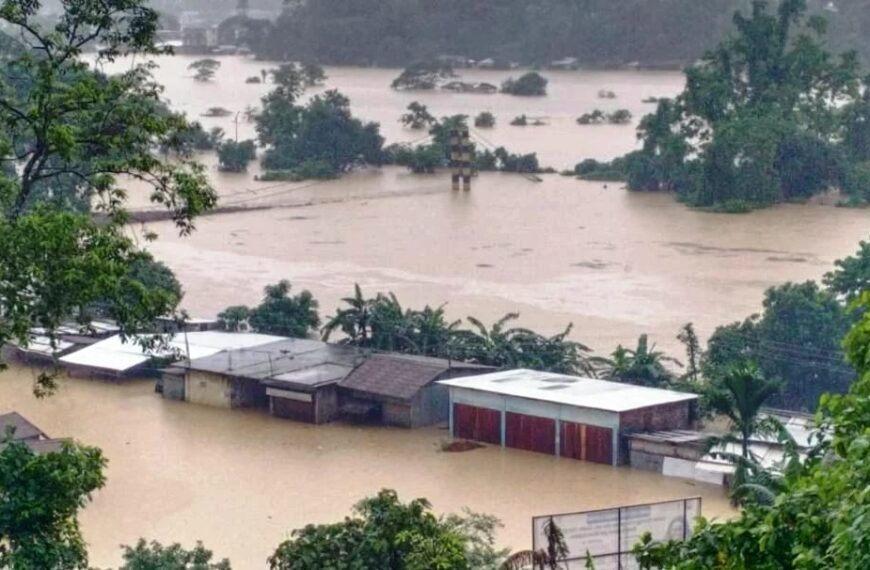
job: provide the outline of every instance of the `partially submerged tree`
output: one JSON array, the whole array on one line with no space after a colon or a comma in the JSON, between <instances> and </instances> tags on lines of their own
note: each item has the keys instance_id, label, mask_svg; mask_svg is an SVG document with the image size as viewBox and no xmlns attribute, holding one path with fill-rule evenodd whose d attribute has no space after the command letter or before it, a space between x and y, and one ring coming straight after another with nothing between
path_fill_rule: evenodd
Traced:
<instances>
[{"instance_id":1,"label":"partially submerged tree","mask_svg":"<svg viewBox=\"0 0 870 570\"><path fill-rule=\"evenodd\" d=\"M528 72L517 78L509 78L502 83L500 92L512 95L523 96L541 96L546 95L548 80L536 72Z\"/></svg>"},{"instance_id":2,"label":"partially submerged tree","mask_svg":"<svg viewBox=\"0 0 870 570\"><path fill-rule=\"evenodd\" d=\"M250 326L259 333L302 338L308 337L320 324L320 319L318 313L318 303L309 291L304 290L299 294L294 296L290 295L291 286L289 281L283 280L276 284L267 286L264 291L264 298L261 304L252 310L249 317Z\"/></svg>"},{"instance_id":3,"label":"partially submerged tree","mask_svg":"<svg viewBox=\"0 0 870 570\"><path fill-rule=\"evenodd\" d=\"M214 77L221 65L220 61L210 58L206 58L195 61L188 66L188 69L194 71L194 78L196 81L205 82L211 81Z\"/></svg>"},{"instance_id":4,"label":"partially submerged tree","mask_svg":"<svg viewBox=\"0 0 870 570\"><path fill-rule=\"evenodd\" d=\"M474 120L474 126L480 128L491 128L495 126L496 120L495 116L491 112L487 111L483 111L476 116Z\"/></svg>"},{"instance_id":5,"label":"partially submerged tree","mask_svg":"<svg viewBox=\"0 0 870 570\"><path fill-rule=\"evenodd\" d=\"M429 112L427 107L416 100L408 105L406 113L401 116L400 121L406 127L417 130L430 127L437 121Z\"/></svg>"},{"instance_id":6,"label":"partially submerged tree","mask_svg":"<svg viewBox=\"0 0 870 570\"><path fill-rule=\"evenodd\" d=\"M256 158L256 147L253 140L247 140L238 142L229 140L222 143L218 146L218 152L219 168L224 171L233 172L242 172L246 170L250 162Z\"/></svg>"},{"instance_id":7,"label":"partially submerged tree","mask_svg":"<svg viewBox=\"0 0 870 570\"><path fill-rule=\"evenodd\" d=\"M629 349L621 345L616 348L610 358L598 358L594 359L595 364L603 378L616 381L652 387L667 387L675 378L675 374L668 368L668 364L682 367L681 363L677 360L656 349L656 344L650 344L647 334L643 334L639 337L636 349Z\"/></svg>"}]
</instances>

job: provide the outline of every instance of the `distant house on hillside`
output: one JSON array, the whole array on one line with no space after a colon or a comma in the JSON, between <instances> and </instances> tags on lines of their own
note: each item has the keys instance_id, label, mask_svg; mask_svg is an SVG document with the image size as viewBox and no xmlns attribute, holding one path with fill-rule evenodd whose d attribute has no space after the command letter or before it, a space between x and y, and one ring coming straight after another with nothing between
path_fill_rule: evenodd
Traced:
<instances>
[{"instance_id":1,"label":"distant house on hillside","mask_svg":"<svg viewBox=\"0 0 870 570\"><path fill-rule=\"evenodd\" d=\"M448 390L436 381L481 373L493 369L483 366L441 359L395 354L376 354L361 364L339 383L342 415L349 418L360 418L389 425L413 428L444 422L448 419Z\"/></svg>"}]
</instances>

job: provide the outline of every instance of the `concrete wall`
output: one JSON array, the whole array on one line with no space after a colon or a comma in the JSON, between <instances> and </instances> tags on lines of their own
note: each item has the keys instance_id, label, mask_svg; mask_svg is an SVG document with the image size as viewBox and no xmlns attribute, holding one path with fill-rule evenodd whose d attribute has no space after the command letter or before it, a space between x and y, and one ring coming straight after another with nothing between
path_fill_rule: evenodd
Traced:
<instances>
[{"instance_id":1,"label":"concrete wall","mask_svg":"<svg viewBox=\"0 0 870 570\"><path fill-rule=\"evenodd\" d=\"M389 402L385 401L380 403L381 407L381 422L385 425L408 428L413 427L413 404L405 402Z\"/></svg>"},{"instance_id":2,"label":"concrete wall","mask_svg":"<svg viewBox=\"0 0 870 570\"><path fill-rule=\"evenodd\" d=\"M642 431L657 431L681 429L691 429L693 422L692 406L696 405L694 401L684 401L627 411L620 414L620 425L622 433L630 433Z\"/></svg>"},{"instance_id":3,"label":"concrete wall","mask_svg":"<svg viewBox=\"0 0 870 570\"><path fill-rule=\"evenodd\" d=\"M188 402L224 408L232 408L232 387L230 378L213 373L197 371L188 371L185 380L185 397Z\"/></svg>"},{"instance_id":4,"label":"concrete wall","mask_svg":"<svg viewBox=\"0 0 870 570\"><path fill-rule=\"evenodd\" d=\"M315 410L315 423L319 424L331 422L338 417L339 410L337 386L333 385L321 387L317 390L314 396Z\"/></svg>"},{"instance_id":5,"label":"concrete wall","mask_svg":"<svg viewBox=\"0 0 870 570\"><path fill-rule=\"evenodd\" d=\"M181 401L185 401L185 376L182 374L164 374L162 377L162 394L165 399Z\"/></svg>"},{"instance_id":6,"label":"concrete wall","mask_svg":"<svg viewBox=\"0 0 870 570\"><path fill-rule=\"evenodd\" d=\"M445 386L435 384L431 384L420 391L412 401L410 427L414 428L432 425L447 421L449 416L449 389Z\"/></svg>"}]
</instances>

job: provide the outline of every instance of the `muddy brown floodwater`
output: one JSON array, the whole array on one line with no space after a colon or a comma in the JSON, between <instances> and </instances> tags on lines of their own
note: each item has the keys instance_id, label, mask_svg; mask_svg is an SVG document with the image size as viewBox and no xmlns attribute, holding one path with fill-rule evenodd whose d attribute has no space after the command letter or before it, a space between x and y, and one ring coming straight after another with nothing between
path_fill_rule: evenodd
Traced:
<instances>
[{"instance_id":1,"label":"muddy brown floodwater","mask_svg":"<svg viewBox=\"0 0 870 570\"><path fill-rule=\"evenodd\" d=\"M336 181L287 184L255 182L256 168L240 176L217 173L212 155L204 157L223 205L276 207L202 218L193 237L177 239L168 223L150 224L162 239L147 246L176 272L186 289L185 307L193 314L207 317L232 304L256 304L263 286L283 278L314 292L325 315L359 282L366 292L393 291L407 307L445 303L452 318L474 315L488 320L519 310L523 324L550 333L573 321L576 338L603 352L646 332L667 349L676 349L675 334L683 323L694 320L704 338L717 325L739 319L759 309L764 288L784 281L818 278L867 235L870 212L812 205L785 205L738 217L690 211L667 195L627 193L616 184L589 183L553 175L538 183L516 175L481 174L470 193L450 191L446 175L413 176L397 168L361 170ZM231 412L160 400L147 381L122 386L67 380L55 397L39 402L30 393L30 372L15 368L0 374L0 410L17 409L54 436L69 436L102 448L110 460L107 484L81 518L96 566L117 564L120 545L142 537L190 543L198 538L243 569L263 568L267 554L292 530L308 522L335 521L346 515L354 502L385 487L397 489L404 499L427 496L441 513L466 507L498 515L505 523L498 542L514 548L528 547L531 515L701 495L707 515L724 516L731 512L722 490L650 474L496 448L449 454L439 451L445 431L361 428L338 424L316 427L283 421L255 412ZM636 146L633 127L576 125L576 116L594 109L630 108L636 118L651 108L641 98L674 95L681 87L679 73L596 72L550 73L550 96L541 98L394 92L388 86L397 70L329 68L326 88L338 88L351 98L355 115L380 122L388 142L416 140L421 133L403 129L397 119L410 101L421 100L437 116L488 110L497 115L497 128L474 134L481 144L503 145L515 152L538 152L543 163L562 169L584 158L610 159ZM193 58L162 59L156 75L174 106L197 119L207 107L222 106L237 113L257 104L269 86L243 83L268 64L226 57L214 84L195 84L186 69ZM545 127L508 127L509 120L522 113L545 118ZM506 72L467 72L466 79L500 83ZM233 137L236 126L232 118L202 120L206 127L221 126ZM145 195L131 186L133 204L147 206ZM598 100L598 89L615 90L617 100ZM253 125L240 121L239 137L252 137Z\"/></svg>"},{"instance_id":2,"label":"muddy brown floodwater","mask_svg":"<svg viewBox=\"0 0 870 570\"><path fill-rule=\"evenodd\" d=\"M447 175L415 176L395 168L363 170L334 181L278 184L253 181L257 170L237 175L217 173L213 156L205 156L223 205L284 207L202 218L193 237L178 239L168 224L150 224L163 238L148 247L177 273L186 288L185 308L197 316L212 316L230 304L257 304L263 287L282 278L313 292L328 315L358 282L368 294L392 290L407 307L447 303L447 313L455 319L472 315L490 320L518 310L522 324L552 334L573 321L574 337L600 352L611 352L617 343L631 343L644 331L665 349L679 351L675 336L680 326L692 320L704 339L715 326L741 319L759 310L764 289L784 281L820 278L835 259L853 252L870 227L870 212L815 205L785 205L738 217L687 210L669 195L627 193L617 184L589 183L550 174L537 183L518 175L481 174L470 193L452 193ZM681 89L681 74L666 72L549 72L549 96L538 98L423 92L396 92L388 87L398 70L329 68L326 88L337 88L350 97L355 115L380 122L387 142L418 140L421 132L404 129L397 120L409 102L419 99L437 116L492 110L498 122L493 130L474 129L474 136L515 151L538 152L543 163L563 169L586 157L608 159L632 149L637 143L633 126L578 126L575 117L593 109L629 108L636 119L653 107L642 102L643 97L673 95ZM270 86L243 83L270 64L226 56L213 84L194 83L186 69L193 58L161 59L156 74L173 105L209 127L220 126L233 135L235 118L199 118L207 107L222 106L234 112L256 105ZM546 118L547 126L511 127L507 122L519 113ZM465 71L465 79L500 83L509 72ZM240 120L240 138L253 136L253 125ZM615 100L597 99L598 89L614 90Z\"/></svg>"},{"instance_id":3,"label":"muddy brown floodwater","mask_svg":"<svg viewBox=\"0 0 870 570\"><path fill-rule=\"evenodd\" d=\"M384 488L396 489L403 500L427 496L438 512L458 512L464 507L498 516L506 526L498 533L499 544L520 550L530 545L530 518L535 515L701 495L706 516L723 517L732 514L722 489L624 468L615 468L521 451L488 447L459 454L439 451L447 431L435 429L412 430L336 425L314 426L276 419L264 413L222 410L162 400L147 380L116 386L84 380L64 380L57 395L41 401L32 396L30 370L14 367L0 374L0 413L14 408L54 437L68 436L101 447L109 460L108 482L80 517L91 554L91 564L101 568L119 564L120 544L134 543L140 536L165 542L180 541L189 545L200 538L220 556L231 557L235 569L252 570L266 567L265 559L291 530L307 524L342 520L355 502Z\"/></svg>"}]
</instances>

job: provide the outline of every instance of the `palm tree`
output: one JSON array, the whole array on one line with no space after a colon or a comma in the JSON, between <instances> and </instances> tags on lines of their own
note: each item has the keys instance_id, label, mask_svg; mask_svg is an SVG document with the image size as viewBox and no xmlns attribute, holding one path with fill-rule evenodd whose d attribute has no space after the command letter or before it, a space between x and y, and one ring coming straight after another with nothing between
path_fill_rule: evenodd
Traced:
<instances>
[{"instance_id":1,"label":"palm tree","mask_svg":"<svg viewBox=\"0 0 870 570\"><path fill-rule=\"evenodd\" d=\"M547 542L547 547L538 551L530 550L519 551L508 557L498 570L559 570L565 567L562 563L570 554L562 531L551 516L542 528Z\"/></svg>"},{"instance_id":2,"label":"palm tree","mask_svg":"<svg viewBox=\"0 0 870 570\"><path fill-rule=\"evenodd\" d=\"M508 368L517 367L520 360L521 344L520 339L525 335L535 335L531 330L519 328L506 328L507 324L519 317L519 313L508 313L489 328L476 318L469 316L468 320L475 330L465 330L457 332L453 353L458 354L460 359L472 361L482 364Z\"/></svg>"},{"instance_id":3,"label":"palm tree","mask_svg":"<svg viewBox=\"0 0 870 570\"><path fill-rule=\"evenodd\" d=\"M342 302L348 307L339 309L336 313L325 325L321 331L323 341L328 341L333 332L340 330L347 336L342 342L364 347L369 345L371 321L371 301L364 297L358 284L354 284L354 297L343 298Z\"/></svg>"},{"instance_id":4,"label":"palm tree","mask_svg":"<svg viewBox=\"0 0 870 570\"><path fill-rule=\"evenodd\" d=\"M396 297L393 293L385 294L379 293L370 304L371 346L377 350L400 352L415 352L409 348L412 325L410 321L410 314L405 311Z\"/></svg>"},{"instance_id":5,"label":"palm tree","mask_svg":"<svg viewBox=\"0 0 870 570\"><path fill-rule=\"evenodd\" d=\"M637 348L632 350L619 345L612 354L610 359L602 358L591 359L601 368L601 376L606 379L645 386L658 387L666 386L674 379L674 375L664 364L671 363L681 367L681 363L677 360L656 349L656 344L650 345L647 334L641 334L638 340Z\"/></svg>"},{"instance_id":6,"label":"palm tree","mask_svg":"<svg viewBox=\"0 0 870 570\"><path fill-rule=\"evenodd\" d=\"M448 323L445 315L444 304L434 309L427 304L422 311L412 311L410 315L413 330L412 341L415 352L427 356L450 357L450 342L462 321L458 320Z\"/></svg>"},{"instance_id":7,"label":"palm tree","mask_svg":"<svg viewBox=\"0 0 870 570\"><path fill-rule=\"evenodd\" d=\"M709 400L709 405L712 410L728 418L732 426L732 435L736 437L741 447L741 456L745 459L751 459L749 447L753 435L761 431L764 426L761 422L761 410L767 400L779 390L779 383L766 379L757 365L751 362L732 368L714 384Z\"/></svg>"}]
</instances>

